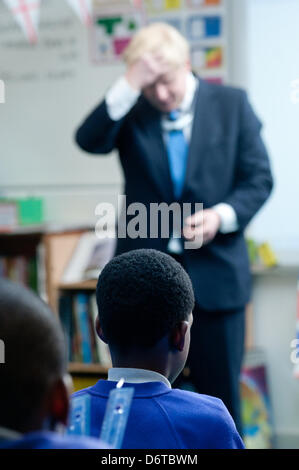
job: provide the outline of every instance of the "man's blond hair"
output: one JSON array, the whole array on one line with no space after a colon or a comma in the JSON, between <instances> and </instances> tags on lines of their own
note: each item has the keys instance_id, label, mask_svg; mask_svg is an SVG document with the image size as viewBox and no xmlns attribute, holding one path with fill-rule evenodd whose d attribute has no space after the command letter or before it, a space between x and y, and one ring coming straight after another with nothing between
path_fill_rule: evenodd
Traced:
<instances>
[{"instance_id":1,"label":"man's blond hair","mask_svg":"<svg viewBox=\"0 0 299 470\"><path fill-rule=\"evenodd\" d=\"M156 22L142 28L137 32L124 52L123 57L127 65L131 65L138 60L139 60L144 53L157 53L163 57L170 65L178 66L187 62L190 58L190 52L189 45L185 38L173 27L166 23Z\"/></svg>"}]
</instances>

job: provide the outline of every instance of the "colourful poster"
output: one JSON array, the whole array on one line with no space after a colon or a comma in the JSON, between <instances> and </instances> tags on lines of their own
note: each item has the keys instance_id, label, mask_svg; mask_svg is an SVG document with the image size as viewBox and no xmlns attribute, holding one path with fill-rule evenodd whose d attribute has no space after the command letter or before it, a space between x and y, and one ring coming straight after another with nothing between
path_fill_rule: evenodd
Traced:
<instances>
[{"instance_id":1,"label":"colourful poster","mask_svg":"<svg viewBox=\"0 0 299 470\"><path fill-rule=\"evenodd\" d=\"M168 10L173 10L180 9L182 5L182 4L181 0L165 0L165 9Z\"/></svg>"},{"instance_id":2,"label":"colourful poster","mask_svg":"<svg viewBox=\"0 0 299 470\"><path fill-rule=\"evenodd\" d=\"M137 8L134 0L93 0L94 12L94 24L92 40L92 53L94 61L100 64L118 62L124 50L132 37L143 25L155 22L165 22L176 28L182 35L186 37L191 47L191 61L193 69L198 73L203 72L204 76L214 80L224 80L225 75L224 52L226 47L225 34L225 19L222 10L210 8L212 6L223 6L223 0L144 0L136 4L141 6ZM209 9L201 8L205 6Z\"/></svg>"},{"instance_id":3,"label":"colourful poster","mask_svg":"<svg viewBox=\"0 0 299 470\"><path fill-rule=\"evenodd\" d=\"M187 18L186 22L186 26L187 38L192 41L207 38L219 37L222 33L222 20L220 16L210 16L196 15L192 15Z\"/></svg>"},{"instance_id":4,"label":"colourful poster","mask_svg":"<svg viewBox=\"0 0 299 470\"><path fill-rule=\"evenodd\" d=\"M149 19L149 23L159 22L162 21L172 26L177 29L180 33L184 35L183 22L182 18L178 17L162 17L164 18L159 17L157 18L151 18Z\"/></svg>"},{"instance_id":5,"label":"colourful poster","mask_svg":"<svg viewBox=\"0 0 299 470\"><path fill-rule=\"evenodd\" d=\"M260 364L252 367L243 368L241 376L241 386L243 433L243 439L247 449L268 449L272 447L273 443L272 414L266 377L266 370L264 365Z\"/></svg>"},{"instance_id":6,"label":"colourful poster","mask_svg":"<svg viewBox=\"0 0 299 470\"><path fill-rule=\"evenodd\" d=\"M213 47L204 47L196 45L191 47L191 61L192 65L197 72L203 69L211 69L215 68L222 67L223 63L223 52L221 46Z\"/></svg>"},{"instance_id":7,"label":"colourful poster","mask_svg":"<svg viewBox=\"0 0 299 470\"><path fill-rule=\"evenodd\" d=\"M147 12L149 13L147 14L154 14L175 11L180 10L182 7L182 0L144 0L144 4Z\"/></svg>"},{"instance_id":8,"label":"colourful poster","mask_svg":"<svg viewBox=\"0 0 299 470\"><path fill-rule=\"evenodd\" d=\"M186 0L186 3L187 7L192 8L196 8L204 6L219 6L222 4L222 0Z\"/></svg>"},{"instance_id":9,"label":"colourful poster","mask_svg":"<svg viewBox=\"0 0 299 470\"><path fill-rule=\"evenodd\" d=\"M144 16L142 12L132 8L125 8L120 5L119 8L114 8L110 10L100 8L94 11L94 26L92 32L91 45L92 43L92 57L95 62L100 63L110 63L120 60L123 52L133 36L145 22Z\"/></svg>"}]
</instances>

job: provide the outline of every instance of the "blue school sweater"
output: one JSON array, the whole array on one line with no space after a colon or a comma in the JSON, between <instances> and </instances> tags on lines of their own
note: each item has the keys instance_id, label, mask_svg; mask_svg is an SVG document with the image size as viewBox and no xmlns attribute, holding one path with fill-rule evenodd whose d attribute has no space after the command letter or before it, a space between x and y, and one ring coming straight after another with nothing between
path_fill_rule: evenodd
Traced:
<instances>
[{"instance_id":1,"label":"blue school sweater","mask_svg":"<svg viewBox=\"0 0 299 470\"><path fill-rule=\"evenodd\" d=\"M221 400L214 397L177 389L171 389L163 382L148 382L144 383L125 383L124 387L129 386L135 389L122 448L127 449L241 449L245 446L237 431L234 423L228 411ZM116 381L100 380L93 386L77 392L72 396L78 396L87 394L91 397L90 408L90 436L99 437L109 394L116 385Z\"/></svg>"},{"instance_id":2,"label":"blue school sweater","mask_svg":"<svg viewBox=\"0 0 299 470\"><path fill-rule=\"evenodd\" d=\"M37 431L22 435L21 439L11 440L0 440L0 449L98 449L107 448L107 446L104 447L98 438L97 440L88 437L70 436L62 436L56 433L47 431Z\"/></svg>"}]
</instances>

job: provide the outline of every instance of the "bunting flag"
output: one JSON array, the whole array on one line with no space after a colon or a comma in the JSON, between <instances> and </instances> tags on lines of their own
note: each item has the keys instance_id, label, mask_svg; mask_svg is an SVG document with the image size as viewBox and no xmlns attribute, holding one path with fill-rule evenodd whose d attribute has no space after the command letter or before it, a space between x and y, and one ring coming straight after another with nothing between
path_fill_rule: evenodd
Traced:
<instances>
[{"instance_id":1,"label":"bunting flag","mask_svg":"<svg viewBox=\"0 0 299 470\"><path fill-rule=\"evenodd\" d=\"M4 2L8 7L10 9L16 20L21 27L30 43L36 43L38 38L38 28L40 8L40 0L4 0Z\"/></svg>"},{"instance_id":2,"label":"bunting flag","mask_svg":"<svg viewBox=\"0 0 299 470\"><path fill-rule=\"evenodd\" d=\"M92 22L92 0L67 0L67 1L77 15L86 26L91 26Z\"/></svg>"}]
</instances>

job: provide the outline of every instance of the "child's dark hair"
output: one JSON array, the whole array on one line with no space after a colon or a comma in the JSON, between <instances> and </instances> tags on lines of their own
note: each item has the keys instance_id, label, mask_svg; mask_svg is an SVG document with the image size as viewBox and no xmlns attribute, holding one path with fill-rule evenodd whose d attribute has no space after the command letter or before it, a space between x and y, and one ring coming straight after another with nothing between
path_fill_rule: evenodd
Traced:
<instances>
[{"instance_id":1,"label":"child's dark hair","mask_svg":"<svg viewBox=\"0 0 299 470\"><path fill-rule=\"evenodd\" d=\"M106 265L99 277L96 294L99 313L100 324L107 342L118 349L129 349L133 347L152 347L178 323L187 319L194 306L194 294L190 278L181 265L170 256L161 252L151 249L139 249L117 256Z\"/></svg>"},{"instance_id":2,"label":"child's dark hair","mask_svg":"<svg viewBox=\"0 0 299 470\"><path fill-rule=\"evenodd\" d=\"M53 381L62 376L66 371L66 351L63 333L57 319L46 303L41 300L36 294L20 285L1 279L0 284L0 339L4 342L5 352L5 363L0 365L0 426L7 427L22 432L26 432L30 430L40 411L45 395Z\"/></svg>"}]
</instances>

